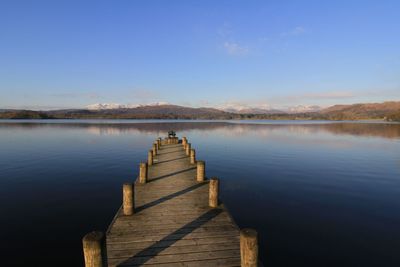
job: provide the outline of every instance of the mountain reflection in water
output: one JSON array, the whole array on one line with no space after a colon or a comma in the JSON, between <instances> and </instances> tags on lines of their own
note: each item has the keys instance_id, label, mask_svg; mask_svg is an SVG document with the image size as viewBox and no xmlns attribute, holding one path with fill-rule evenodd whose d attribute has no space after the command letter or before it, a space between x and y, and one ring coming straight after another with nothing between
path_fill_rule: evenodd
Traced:
<instances>
[{"instance_id":1,"label":"mountain reflection in water","mask_svg":"<svg viewBox=\"0 0 400 267\"><path fill-rule=\"evenodd\" d=\"M48 124L45 119L36 123L12 121L8 120L7 122L0 122L0 127L30 128L49 127L61 127L87 129L89 133L104 135L113 135L139 133L148 133L163 136L168 130L173 129L178 132L187 131L214 131L218 130L218 132L230 135L244 135L248 133L266 135L271 132L282 131L300 134L309 134L325 132L340 135L346 135L365 136L389 138L400 138L400 124L392 123L369 123L347 122L334 122L310 123L306 121L302 125L300 121L293 125L286 121L279 125L277 121L273 121L273 124L252 124L248 122L242 124L239 122L234 123L228 122L213 121L201 122L194 121L194 122L187 121L183 122L161 122L157 123L151 122L141 122L129 123L129 120L123 123L115 123L109 124L92 122L88 123L81 123L78 121L71 121L68 123L57 123L57 121L52 121Z\"/></svg>"}]
</instances>

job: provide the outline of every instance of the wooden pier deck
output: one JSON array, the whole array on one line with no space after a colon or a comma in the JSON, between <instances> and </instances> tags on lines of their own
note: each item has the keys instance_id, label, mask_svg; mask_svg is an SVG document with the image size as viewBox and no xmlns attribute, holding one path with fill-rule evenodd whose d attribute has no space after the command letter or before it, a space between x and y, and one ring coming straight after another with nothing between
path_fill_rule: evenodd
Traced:
<instances>
[{"instance_id":1,"label":"wooden pier deck","mask_svg":"<svg viewBox=\"0 0 400 267\"><path fill-rule=\"evenodd\" d=\"M106 234L108 266L137 266L141 265L154 266L240 266L240 247L239 230L224 206L220 204L217 208L209 208L209 192L208 181L196 182L196 164L190 164L190 160L181 144L163 144L154 158L154 164L148 167L148 183L142 184L136 181L134 188L134 200L136 208L133 215L125 217L120 209Z\"/></svg>"},{"instance_id":2,"label":"wooden pier deck","mask_svg":"<svg viewBox=\"0 0 400 267\"><path fill-rule=\"evenodd\" d=\"M139 175L134 184L130 183L123 184L123 203L110 225L105 235L101 232L96 231L86 234L83 239L83 247L85 267L172 266L231 266L254 267L262 266L258 259L258 243L257 232L252 229L239 229L224 206L218 199L219 180L217 178L205 179L205 161L196 161L195 151L183 136L181 144L176 136L171 137L169 132L169 137L163 140L157 139L149 153L147 163L141 162Z\"/></svg>"}]
</instances>

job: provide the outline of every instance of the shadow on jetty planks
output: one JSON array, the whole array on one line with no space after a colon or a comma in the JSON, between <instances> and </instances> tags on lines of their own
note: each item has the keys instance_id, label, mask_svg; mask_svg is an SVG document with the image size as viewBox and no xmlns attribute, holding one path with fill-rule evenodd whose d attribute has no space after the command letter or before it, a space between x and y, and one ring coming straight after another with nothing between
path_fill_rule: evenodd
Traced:
<instances>
[{"instance_id":1,"label":"shadow on jetty planks","mask_svg":"<svg viewBox=\"0 0 400 267\"><path fill-rule=\"evenodd\" d=\"M145 183L138 178L133 187L133 215L125 216L123 206L119 209L106 234L106 257L109 266L241 266L241 232L223 205L219 203L213 208L209 199L209 180L196 181L197 167L193 150L184 138L183 145L176 141L159 140L149 153L151 165L141 165L146 173ZM249 256L258 258L258 246L255 242L256 254ZM258 266L251 263L247 265L242 259L242 266ZM204 173L204 162L201 168ZM242 247L249 244L242 243ZM250 247L255 245L250 242ZM189 150L185 148L189 145Z\"/></svg>"}]
</instances>

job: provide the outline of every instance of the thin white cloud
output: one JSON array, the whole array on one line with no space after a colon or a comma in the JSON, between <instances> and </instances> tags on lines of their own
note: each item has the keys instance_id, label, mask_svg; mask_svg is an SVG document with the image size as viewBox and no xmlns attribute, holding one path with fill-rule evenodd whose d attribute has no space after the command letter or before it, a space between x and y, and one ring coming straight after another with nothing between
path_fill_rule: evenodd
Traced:
<instances>
[{"instance_id":1,"label":"thin white cloud","mask_svg":"<svg viewBox=\"0 0 400 267\"><path fill-rule=\"evenodd\" d=\"M298 26L293 29L287 32L285 32L281 33L281 36L284 37L298 36L306 34L308 31L307 29L302 26Z\"/></svg>"},{"instance_id":2,"label":"thin white cloud","mask_svg":"<svg viewBox=\"0 0 400 267\"><path fill-rule=\"evenodd\" d=\"M233 34L233 32L232 28L230 24L226 22L224 22L224 23L221 27L217 29L217 33L219 37L224 39L231 38Z\"/></svg>"},{"instance_id":3,"label":"thin white cloud","mask_svg":"<svg viewBox=\"0 0 400 267\"><path fill-rule=\"evenodd\" d=\"M235 35L233 30L231 26L228 22L224 22L222 26L217 29L217 32L219 47L222 47L226 54L233 56L241 56L246 55L250 52L248 47L243 45L236 41L235 40Z\"/></svg>"},{"instance_id":4,"label":"thin white cloud","mask_svg":"<svg viewBox=\"0 0 400 267\"><path fill-rule=\"evenodd\" d=\"M230 55L244 55L248 54L249 50L247 47L239 45L238 43L234 42L225 42L223 46L226 52Z\"/></svg>"}]
</instances>

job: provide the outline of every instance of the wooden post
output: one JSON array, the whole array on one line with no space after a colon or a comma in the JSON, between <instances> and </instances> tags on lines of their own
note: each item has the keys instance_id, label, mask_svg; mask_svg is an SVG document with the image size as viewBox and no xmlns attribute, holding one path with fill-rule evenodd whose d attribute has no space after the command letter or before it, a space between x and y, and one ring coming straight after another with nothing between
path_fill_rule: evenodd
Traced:
<instances>
[{"instance_id":1,"label":"wooden post","mask_svg":"<svg viewBox=\"0 0 400 267\"><path fill-rule=\"evenodd\" d=\"M185 146L187 142L187 141L186 137L182 137L182 144L185 149Z\"/></svg>"},{"instance_id":2,"label":"wooden post","mask_svg":"<svg viewBox=\"0 0 400 267\"><path fill-rule=\"evenodd\" d=\"M123 214L127 216L132 215L134 212L134 189L133 184L129 183L125 183L124 185L123 183Z\"/></svg>"},{"instance_id":3,"label":"wooden post","mask_svg":"<svg viewBox=\"0 0 400 267\"><path fill-rule=\"evenodd\" d=\"M141 162L140 164L139 181L142 185L143 184L147 182L148 172L148 167L147 163L145 163Z\"/></svg>"},{"instance_id":4,"label":"wooden post","mask_svg":"<svg viewBox=\"0 0 400 267\"><path fill-rule=\"evenodd\" d=\"M218 206L218 198L219 186L219 182L218 178L211 178L209 184L209 205L210 207L215 208Z\"/></svg>"},{"instance_id":5,"label":"wooden post","mask_svg":"<svg viewBox=\"0 0 400 267\"><path fill-rule=\"evenodd\" d=\"M149 166L153 165L153 151L151 150L149 150L148 155L148 164Z\"/></svg>"},{"instance_id":6,"label":"wooden post","mask_svg":"<svg viewBox=\"0 0 400 267\"><path fill-rule=\"evenodd\" d=\"M104 240L104 235L102 232L94 231L85 235L82 240L83 246L83 250L85 265L85 267L103 267L103 255L105 255L104 250L103 252L104 246L103 244Z\"/></svg>"},{"instance_id":7,"label":"wooden post","mask_svg":"<svg viewBox=\"0 0 400 267\"><path fill-rule=\"evenodd\" d=\"M191 149L190 152L190 162L191 164L195 164L196 163L195 150L196 149Z\"/></svg>"},{"instance_id":8,"label":"wooden post","mask_svg":"<svg viewBox=\"0 0 400 267\"><path fill-rule=\"evenodd\" d=\"M190 156L190 154L191 144L189 143L187 143L186 148L186 155L189 156Z\"/></svg>"},{"instance_id":9,"label":"wooden post","mask_svg":"<svg viewBox=\"0 0 400 267\"><path fill-rule=\"evenodd\" d=\"M153 144L152 149L152 155L155 156L157 155L157 145L155 144Z\"/></svg>"},{"instance_id":10,"label":"wooden post","mask_svg":"<svg viewBox=\"0 0 400 267\"><path fill-rule=\"evenodd\" d=\"M244 267L258 267L258 240L257 233L256 231L252 229L247 228L245 229L240 230L240 242L241 262L241 266Z\"/></svg>"},{"instance_id":11,"label":"wooden post","mask_svg":"<svg viewBox=\"0 0 400 267\"><path fill-rule=\"evenodd\" d=\"M157 140L155 141L154 142L155 145L158 151L159 148L158 145L158 141Z\"/></svg>"},{"instance_id":12,"label":"wooden post","mask_svg":"<svg viewBox=\"0 0 400 267\"><path fill-rule=\"evenodd\" d=\"M198 182L203 182L205 177L205 162L203 161L197 161L197 176L196 178Z\"/></svg>"},{"instance_id":13,"label":"wooden post","mask_svg":"<svg viewBox=\"0 0 400 267\"><path fill-rule=\"evenodd\" d=\"M157 138L158 149L162 148L161 147L161 138L159 138L158 140Z\"/></svg>"}]
</instances>

